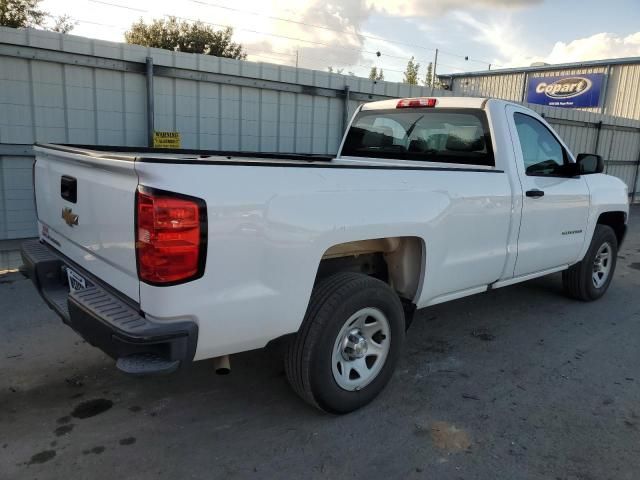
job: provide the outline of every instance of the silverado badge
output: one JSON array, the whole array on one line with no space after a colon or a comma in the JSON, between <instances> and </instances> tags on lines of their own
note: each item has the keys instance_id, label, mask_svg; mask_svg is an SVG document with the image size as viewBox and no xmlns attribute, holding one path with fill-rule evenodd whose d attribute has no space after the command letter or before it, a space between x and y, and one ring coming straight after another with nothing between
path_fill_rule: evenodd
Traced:
<instances>
[{"instance_id":1,"label":"silverado badge","mask_svg":"<svg viewBox=\"0 0 640 480\"><path fill-rule=\"evenodd\" d=\"M67 224L72 227L75 225L78 225L79 217L78 215L73 213L71 208L65 207L62 210L62 217Z\"/></svg>"}]
</instances>

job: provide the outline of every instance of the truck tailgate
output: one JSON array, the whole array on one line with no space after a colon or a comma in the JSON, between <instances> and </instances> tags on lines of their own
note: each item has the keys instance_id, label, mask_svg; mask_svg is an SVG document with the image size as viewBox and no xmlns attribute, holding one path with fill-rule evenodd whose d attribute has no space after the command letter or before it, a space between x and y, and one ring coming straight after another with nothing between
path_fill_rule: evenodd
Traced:
<instances>
[{"instance_id":1,"label":"truck tailgate","mask_svg":"<svg viewBox=\"0 0 640 480\"><path fill-rule=\"evenodd\" d=\"M36 160L34 171L36 200L40 237L69 259L135 301L139 302L139 284L136 268L135 243L135 198L138 180L135 170L135 163L130 159L106 156L98 157L58 150L42 146L35 146Z\"/></svg>"}]
</instances>

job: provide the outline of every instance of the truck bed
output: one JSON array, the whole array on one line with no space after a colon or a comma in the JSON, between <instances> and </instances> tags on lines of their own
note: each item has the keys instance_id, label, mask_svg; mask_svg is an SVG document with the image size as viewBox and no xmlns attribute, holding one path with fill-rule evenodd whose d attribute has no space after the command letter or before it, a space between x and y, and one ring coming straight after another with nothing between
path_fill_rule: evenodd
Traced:
<instances>
[{"instance_id":1,"label":"truck bed","mask_svg":"<svg viewBox=\"0 0 640 480\"><path fill-rule=\"evenodd\" d=\"M275 162L294 163L312 163L316 162L327 163L335 159L334 155L306 154L275 152L265 153L261 152L190 149L173 149L142 147L124 146L96 145L65 144L35 144L39 146L68 153L85 155L95 158L102 158L115 160L138 161L153 160L154 164L164 162L171 163L246 162L260 162L271 163Z\"/></svg>"}]
</instances>

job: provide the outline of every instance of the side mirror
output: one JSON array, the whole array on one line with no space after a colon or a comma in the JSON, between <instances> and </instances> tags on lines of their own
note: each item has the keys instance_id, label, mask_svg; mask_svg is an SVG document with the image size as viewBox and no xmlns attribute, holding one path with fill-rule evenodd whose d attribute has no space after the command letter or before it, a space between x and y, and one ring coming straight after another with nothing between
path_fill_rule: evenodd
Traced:
<instances>
[{"instance_id":1,"label":"side mirror","mask_svg":"<svg viewBox=\"0 0 640 480\"><path fill-rule=\"evenodd\" d=\"M579 174L583 175L601 173L604 171L604 159L599 155L582 153L577 156L576 163L578 167Z\"/></svg>"}]
</instances>

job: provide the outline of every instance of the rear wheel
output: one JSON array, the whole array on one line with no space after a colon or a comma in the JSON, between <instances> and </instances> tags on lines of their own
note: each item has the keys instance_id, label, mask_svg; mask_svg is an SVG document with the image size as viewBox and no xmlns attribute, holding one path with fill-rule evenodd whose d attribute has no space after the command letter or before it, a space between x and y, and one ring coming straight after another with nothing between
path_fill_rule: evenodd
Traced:
<instances>
[{"instance_id":1,"label":"rear wheel","mask_svg":"<svg viewBox=\"0 0 640 480\"><path fill-rule=\"evenodd\" d=\"M611 227L598 224L596 228L589 248L582 261L563 272L563 283L566 291L571 297L585 301L590 301L598 299L605 293L609 286L615 270L617 257L618 246L616 234Z\"/></svg>"},{"instance_id":2,"label":"rear wheel","mask_svg":"<svg viewBox=\"0 0 640 480\"><path fill-rule=\"evenodd\" d=\"M354 273L339 273L321 281L313 291L306 315L300 330L287 349L285 368L289 381L296 392L307 402L329 413L346 413L366 405L381 391L390 379L400 354L404 340L404 314L401 302L396 294L386 283L365 275Z\"/></svg>"}]
</instances>

